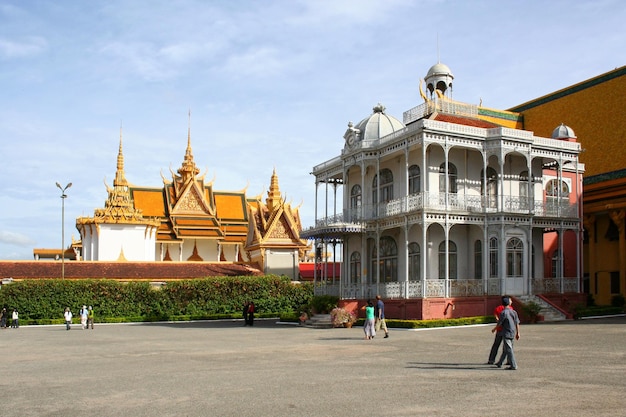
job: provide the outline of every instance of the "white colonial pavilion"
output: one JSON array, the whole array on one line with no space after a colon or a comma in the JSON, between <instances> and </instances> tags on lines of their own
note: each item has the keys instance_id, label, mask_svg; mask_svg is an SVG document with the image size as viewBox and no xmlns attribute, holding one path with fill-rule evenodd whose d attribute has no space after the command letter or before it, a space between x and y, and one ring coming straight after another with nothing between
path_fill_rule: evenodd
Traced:
<instances>
[{"instance_id":1,"label":"white colonial pavilion","mask_svg":"<svg viewBox=\"0 0 626 417\"><path fill-rule=\"evenodd\" d=\"M382 104L375 106L372 114L355 125L350 122L344 136L345 145L340 155L313 167L316 185L316 224L301 235L315 240L317 247L325 252L341 250L342 268L341 277L316 276L316 293L336 295L343 299L367 299L379 294L388 299L449 298L509 294L518 296L541 293L579 293L581 286L581 258L582 176L585 167L579 162L580 146L572 130L564 126L557 127L552 138L537 137L532 132L519 129L521 115L453 101L451 97L453 75L445 64L436 64L425 78L427 92L420 90L424 103L404 113L403 122L387 114ZM556 255L550 259L543 258L545 245L557 245ZM564 262L575 262L574 273L564 277Z\"/></svg>"}]
</instances>

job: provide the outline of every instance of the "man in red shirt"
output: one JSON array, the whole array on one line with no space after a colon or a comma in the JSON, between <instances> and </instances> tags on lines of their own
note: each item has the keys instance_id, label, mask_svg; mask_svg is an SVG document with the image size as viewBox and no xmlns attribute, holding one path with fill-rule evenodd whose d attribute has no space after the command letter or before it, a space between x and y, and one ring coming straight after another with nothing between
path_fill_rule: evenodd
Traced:
<instances>
[{"instance_id":1,"label":"man in red shirt","mask_svg":"<svg viewBox=\"0 0 626 417\"><path fill-rule=\"evenodd\" d=\"M487 364L494 364L498 351L503 339L501 326L496 326L496 328L491 332L495 331L496 335L490 351L489 358ZM501 304L497 306L494 310L494 315L497 321L499 321L500 313L507 307L508 303L505 306L505 300L508 301L509 297L503 295Z\"/></svg>"}]
</instances>

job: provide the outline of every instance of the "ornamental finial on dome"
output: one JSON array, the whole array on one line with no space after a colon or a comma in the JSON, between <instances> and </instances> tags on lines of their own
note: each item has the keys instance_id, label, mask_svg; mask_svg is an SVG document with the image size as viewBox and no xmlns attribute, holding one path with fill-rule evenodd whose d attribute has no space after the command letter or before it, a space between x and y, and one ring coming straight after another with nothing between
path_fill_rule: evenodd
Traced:
<instances>
[{"instance_id":1,"label":"ornamental finial on dome","mask_svg":"<svg viewBox=\"0 0 626 417\"><path fill-rule=\"evenodd\" d=\"M373 112L376 113L385 113L386 107L380 103L377 104L377 105L373 107Z\"/></svg>"}]
</instances>

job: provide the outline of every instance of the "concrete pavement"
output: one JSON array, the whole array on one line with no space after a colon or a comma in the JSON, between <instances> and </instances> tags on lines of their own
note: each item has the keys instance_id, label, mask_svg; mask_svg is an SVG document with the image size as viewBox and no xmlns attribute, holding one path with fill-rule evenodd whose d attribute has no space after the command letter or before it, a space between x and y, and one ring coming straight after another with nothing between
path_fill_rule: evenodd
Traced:
<instances>
[{"instance_id":1,"label":"concrete pavement","mask_svg":"<svg viewBox=\"0 0 626 417\"><path fill-rule=\"evenodd\" d=\"M493 337L490 326L479 326L411 331L390 329L390 338L384 340L380 335L371 341L363 340L362 328L342 329L315 329L279 324L274 320L257 320L254 327L244 327L241 321L210 322L96 325L95 330L83 330L75 324L69 332L62 326L24 327L0 331L0 348L3 353L0 363L0 416L363 416L625 416L626 410L626 317L569 322L522 325L520 341L515 343L518 371L508 371L485 365Z\"/></svg>"}]
</instances>

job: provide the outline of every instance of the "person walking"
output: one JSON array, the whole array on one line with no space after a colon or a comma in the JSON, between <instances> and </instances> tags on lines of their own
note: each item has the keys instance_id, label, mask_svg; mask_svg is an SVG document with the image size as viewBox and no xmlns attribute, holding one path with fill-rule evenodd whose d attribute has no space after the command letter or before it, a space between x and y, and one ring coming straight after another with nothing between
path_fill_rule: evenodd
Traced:
<instances>
[{"instance_id":1,"label":"person walking","mask_svg":"<svg viewBox=\"0 0 626 417\"><path fill-rule=\"evenodd\" d=\"M79 312L81 324L82 329L84 330L87 326L88 313L87 306L85 305L83 305Z\"/></svg>"},{"instance_id":2,"label":"person walking","mask_svg":"<svg viewBox=\"0 0 626 417\"><path fill-rule=\"evenodd\" d=\"M255 307L254 302L251 301L248 306L247 313L247 324L251 326L253 326L254 322Z\"/></svg>"},{"instance_id":3,"label":"person walking","mask_svg":"<svg viewBox=\"0 0 626 417\"><path fill-rule=\"evenodd\" d=\"M64 312L64 317L66 325L66 330L70 330L73 316L71 311L69 307L66 307L66 308Z\"/></svg>"},{"instance_id":4,"label":"person walking","mask_svg":"<svg viewBox=\"0 0 626 417\"><path fill-rule=\"evenodd\" d=\"M372 340L375 336L375 314L374 310L375 310L373 303L369 299L365 308L365 316L364 331L366 340Z\"/></svg>"},{"instance_id":5,"label":"person walking","mask_svg":"<svg viewBox=\"0 0 626 417\"><path fill-rule=\"evenodd\" d=\"M12 314L12 320L11 327L14 328L19 328L19 315L18 310L14 308Z\"/></svg>"},{"instance_id":6,"label":"person walking","mask_svg":"<svg viewBox=\"0 0 626 417\"><path fill-rule=\"evenodd\" d=\"M502 330L501 326L496 325L495 330L495 336L490 352L487 364L494 365L498 351L500 346L502 342ZM500 317L500 313L506 308L505 302L508 298L507 296L503 296L500 303L494 310L494 315L497 323Z\"/></svg>"},{"instance_id":7,"label":"person walking","mask_svg":"<svg viewBox=\"0 0 626 417\"><path fill-rule=\"evenodd\" d=\"M91 328L93 331L94 325L94 312L92 306L89 306L88 308L87 321L87 327L88 329L91 324Z\"/></svg>"},{"instance_id":8,"label":"person walking","mask_svg":"<svg viewBox=\"0 0 626 417\"><path fill-rule=\"evenodd\" d=\"M389 334L385 319L384 308L384 304L382 300L380 295L376 295L375 318L375 331L378 332L382 329L385 333L384 338L388 338Z\"/></svg>"},{"instance_id":9,"label":"person walking","mask_svg":"<svg viewBox=\"0 0 626 417\"><path fill-rule=\"evenodd\" d=\"M7 316L8 314L6 308L3 308L1 312L0 313L0 328L4 329L6 328Z\"/></svg>"},{"instance_id":10,"label":"person walking","mask_svg":"<svg viewBox=\"0 0 626 417\"><path fill-rule=\"evenodd\" d=\"M504 361L506 358L510 365L506 370L517 370L517 364L514 353L513 344L513 340L519 340L520 336L519 326L520 322L517 312L512 307L512 302L511 298L507 297L503 302L507 305L500 314L498 325L502 327L502 335L504 344L504 348L499 360L496 364L497 368L501 368ZM497 331L495 327L492 331L493 332Z\"/></svg>"},{"instance_id":11,"label":"person walking","mask_svg":"<svg viewBox=\"0 0 626 417\"><path fill-rule=\"evenodd\" d=\"M246 301L244 304L242 312L243 317L244 321L244 326L247 326L248 324L248 311L250 303L249 301Z\"/></svg>"}]
</instances>

